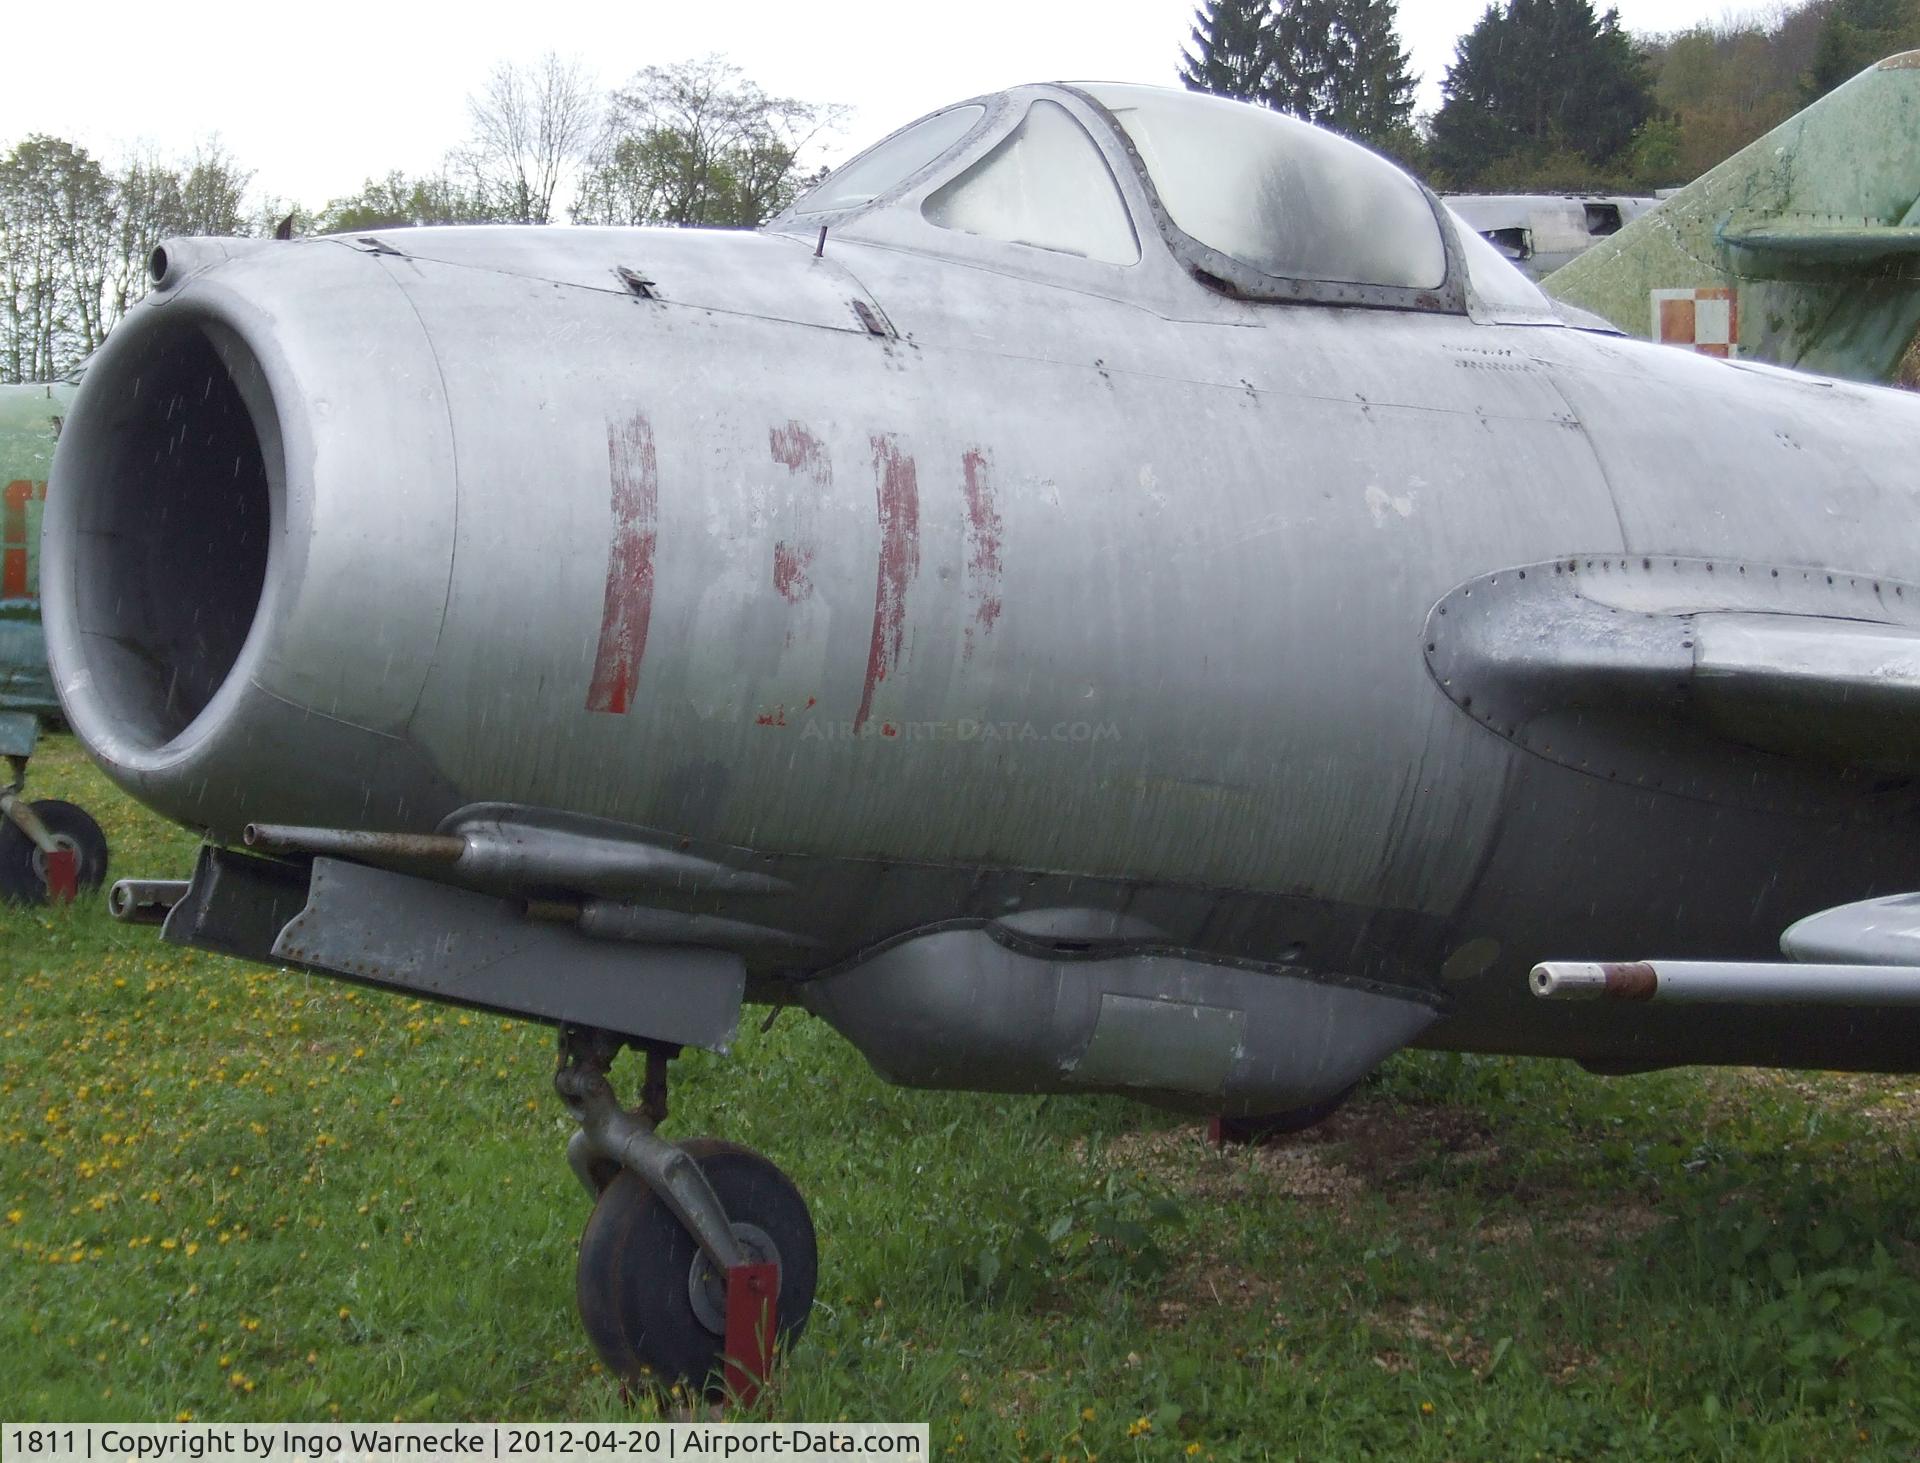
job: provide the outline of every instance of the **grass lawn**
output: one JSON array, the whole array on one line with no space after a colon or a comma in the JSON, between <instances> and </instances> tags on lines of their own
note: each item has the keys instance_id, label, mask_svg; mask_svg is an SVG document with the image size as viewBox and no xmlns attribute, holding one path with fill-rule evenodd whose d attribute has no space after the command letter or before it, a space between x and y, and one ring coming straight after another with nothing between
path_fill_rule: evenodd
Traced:
<instances>
[{"instance_id":1,"label":"grass lawn","mask_svg":"<svg viewBox=\"0 0 1920 1463\"><path fill-rule=\"evenodd\" d=\"M889 1089L823 1024L790 1011L766 1034L750 1019L733 1055L676 1062L672 1136L723 1135L773 1156L808 1195L821 1238L821 1300L770 1401L774 1418L930 1420L936 1455L985 1458L1920 1457L1920 1084L1904 1079L1696 1071L1602 1080L1565 1064L1410 1053L1395 1059L1324 1128L1272 1149L1213 1152L1194 1124L1115 1100L921 1094ZM595 1364L571 1308L575 1247L588 1207L561 1155L571 1122L550 1089L553 1037L545 1030L164 946L154 930L113 925L95 898L76 909L0 909L0 1411L5 1420L594 1419L653 1414L652 1400L627 1405ZM109 832L116 876L185 877L194 842L110 789L67 737L53 737L33 766L34 793L80 801Z\"/></svg>"}]
</instances>

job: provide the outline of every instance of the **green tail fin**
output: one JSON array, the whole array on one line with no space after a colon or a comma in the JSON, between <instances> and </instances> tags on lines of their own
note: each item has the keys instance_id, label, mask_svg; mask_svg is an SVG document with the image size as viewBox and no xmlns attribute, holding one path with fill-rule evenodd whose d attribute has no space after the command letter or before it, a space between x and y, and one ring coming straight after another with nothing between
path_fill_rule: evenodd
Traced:
<instances>
[{"instance_id":1,"label":"green tail fin","mask_svg":"<svg viewBox=\"0 0 1920 1463\"><path fill-rule=\"evenodd\" d=\"M1920 50L1878 62L1547 278L1543 285L1554 296L1602 316L1630 333L1715 354L1733 355L1864 381L1891 382L1920 325Z\"/></svg>"}]
</instances>

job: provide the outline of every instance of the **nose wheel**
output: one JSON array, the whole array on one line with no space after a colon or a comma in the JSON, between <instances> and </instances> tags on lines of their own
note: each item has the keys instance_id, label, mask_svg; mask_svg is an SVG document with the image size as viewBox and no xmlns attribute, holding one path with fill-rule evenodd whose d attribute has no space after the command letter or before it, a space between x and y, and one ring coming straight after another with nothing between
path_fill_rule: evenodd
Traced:
<instances>
[{"instance_id":1,"label":"nose wheel","mask_svg":"<svg viewBox=\"0 0 1920 1463\"><path fill-rule=\"evenodd\" d=\"M68 901L101 885L108 866L108 846L102 830L89 814L70 802L48 799L28 803L10 791L0 794L0 899L32 904L53 900Z\"/></svg>"},{"instance_id":2,"label":"nose wheel","mask_svg":"<svg viewBox=\"0 0 1920 1463\"><path fill-rule=\"evenodd\" d=\"M581 1240L576 1281L577 1302L587 1334L608 1370L626 1382L679 1382L713 1396L742 1390L732 1371L751 1381L765 1378L755 1356L734 1353L783 1351L801 1336L811 1307L817 1276L816 1239L807 1207L795 1187L773 1163L753 1151L714 1139L694 1139L679 1146L698 1166L731 1218L731 1231L748 1260L724 1272L700 1248L684 1225L636 1174L623 1170L597 1201ZM747 1329L737 1348L728 1345L739 1298L730 1296L730 1274L741 1268L761 1271L773 1294L771 1349L752 1333L765 1325L756 1290L749 1281Z\"/></svg>"},{"instance_id":3,"label":"nose wheel","mask_svg":"<svg viewBox=\"0 0 1920 1463\"><path fill-rule=\"evenodd\" d=\"M749 1405L769 1376L774 1355L800 1338L810 1312L817 1281L817 1243L807 1205L791 1181L768 1159L743 1147L707 1137L671 1145L653 1130L665 1114L665 1053L650 1051L646 1098L641 1108L625 1112L616 1103L606 1074L620 1039L566 1027L556 1086L582 1125L568 1149L575 1171L597 1198L579 1247L576 1298L587 1335L609 1371L628 1385L682 1384L715 1399L728 1394Z\"/></svg>"}]
</instances>

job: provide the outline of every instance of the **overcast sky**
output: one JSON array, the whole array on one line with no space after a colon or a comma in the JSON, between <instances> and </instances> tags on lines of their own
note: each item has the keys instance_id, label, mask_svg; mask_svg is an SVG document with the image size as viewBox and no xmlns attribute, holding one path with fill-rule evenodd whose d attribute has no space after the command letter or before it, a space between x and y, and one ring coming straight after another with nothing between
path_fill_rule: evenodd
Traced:
<instances>
[{"instance_id":1,"label":"overcast sky","mask_svg":"<svg viewBox=\"0 0 1920 1463\"><path fill-rule=\"evenodd\" d=\"M1080 78L1172 83L1193 0L974 0L937 6L898 0L735 0L666 4L653 0L475 0L455 7L399 0L311 5L205 0L175 6L11 0L0 36L0 149L38 131L76 140L111 161L149 143L164 156L185 155L198 139L217 133L263 190L316 207L391 169L430 171L466 130L465 99L496 61L553 52L580 58L604 85L617 84L641 67L722 52L770 92L852 106L852 121L822 157L830 162L943 102L1025 81ZM1486 0L1400 0L1400 27L1423 79L1421 108L1433 107L1457 37L1483 14ZM1673 30L1741 8L1725 0L1616 0L1628 30Z\"/></svg>"}]
</instances>

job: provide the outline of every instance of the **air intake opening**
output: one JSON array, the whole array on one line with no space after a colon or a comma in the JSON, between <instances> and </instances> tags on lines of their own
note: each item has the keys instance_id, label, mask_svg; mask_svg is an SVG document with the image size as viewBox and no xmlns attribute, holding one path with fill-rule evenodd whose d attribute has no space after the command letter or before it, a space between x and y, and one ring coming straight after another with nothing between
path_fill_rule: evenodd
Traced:
<instances>
[{"instance_id":1,"label":"air intake opening","mask_svg":"<svg viewBox=\"0 0 1920 1463\"><path fill-rule=\"evenodd\" d=\"M267 575L273 513L270 473L278 476L278 431L256 361L223 329L219 348L202 322L183 321L143 342L145 349L105 362L112 377L86 383L104 421L91 418L85 446L58 479L59 491L73 494L72 586L80 645L93 688L119 734L154 751L177 738L209 704L234 668L255 619ZM267 448L247 397L266 415ZM234 371L250 377L245 395Z\"/></svg>"}]
</instances>

